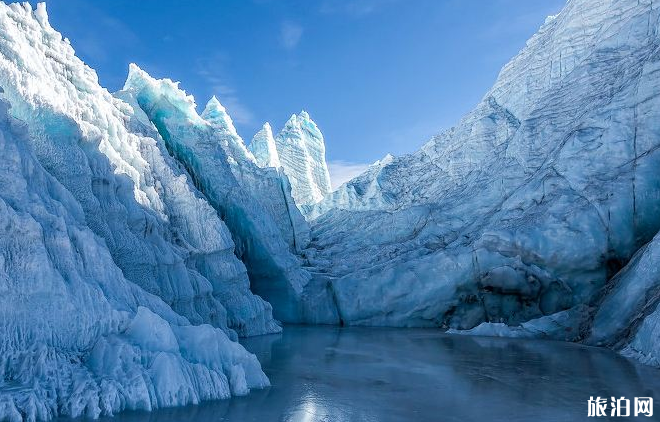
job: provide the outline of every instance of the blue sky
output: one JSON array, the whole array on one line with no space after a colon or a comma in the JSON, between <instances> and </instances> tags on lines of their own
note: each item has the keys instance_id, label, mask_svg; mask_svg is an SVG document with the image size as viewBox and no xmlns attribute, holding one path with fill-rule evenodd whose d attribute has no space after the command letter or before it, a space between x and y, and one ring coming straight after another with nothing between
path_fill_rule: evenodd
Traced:
<instances>
[{"instance_id":1,"label":"blue sky","mask_svg":"<svg viewBox=\"0 0 660 422\"><path fill-rule=\"evenodd\" d=\"M477 103L496 78L500 68L523 47L526 40L537 30L547 15L558 13L565 0L205 0L52 0L47 2L52 25L70 39L79 56L97 71L101 84L113 92L122 87L130 61L136 63L153 75L181 81L181 88L194 95L200 108L214 93L227 108L247 143L266 120L278 131L291 114L306 109L324 133L334 182L391 152L396 155L414 151L435 133L454 124Z\"/></svg>"}]
</instances>

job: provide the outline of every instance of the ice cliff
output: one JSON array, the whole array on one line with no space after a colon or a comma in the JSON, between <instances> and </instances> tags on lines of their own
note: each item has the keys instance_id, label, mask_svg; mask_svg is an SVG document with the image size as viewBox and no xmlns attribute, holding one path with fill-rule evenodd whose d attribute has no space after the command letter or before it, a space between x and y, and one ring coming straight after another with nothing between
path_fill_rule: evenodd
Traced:
<instances>
[{"instance_id":1,"label":"ice cliff","mask_svg":"<svg viewBox=\"0 0 660 422\"><path fill-rule=\"evenodd\" d=\"M48 23L45 5L0 4L0 180L0 420L45 420L61 415L95 417L128 409L150 409L229 397L269 385L256 359L235 342L237 335L257 335L281 330L270 304L252 292L261 289L284 309L297 299L307 277L294 253L305 246L308 227L293 203L286 177L259 169L217 101L211 100L203 118L190 111L191 100L176 89L163 93L137 90L135 84L114 96L99 86L96 74L75 56L73 48ZM208 153L209 161L185 159L189 152ZM163 99L162 108L151 106L146 114L140 105Z\"/></svg>"},{"instance_id":2,"label":"ice cliff","mask_svg":"<svg viewBox=\"0 0 660 422\"><path fill-rule=\"evenodd\" d=\"M301 267L301 259L294 253L307 245L309 233L306 222L298 210L290 195L290 188L286 177L282 177L275 169L261 169L254 162L254 157L245 147L217 100L212 99L203 114L212 121L207 121L196 113L194 100L169 79L156 80L135 65L131 65L129 75L122 94L131 97L147 115L174 156L188 171L198 188L223 219L236 242L236 253L246 265L252 291L266 298L274 307L278 318L287 322L298 322L299 298L310 277Z\"/></svg>"},{"instance_id":3,"label":"ice cliff","mask_svg":"<svg viewBox=\"0 0 660 422\"><path fill-rule=\"evenodd\" d=\"M503 68L495 84L479 104L454 127L437 136L412 155L383 159L312 207L312 244L305 254L314 277L309 285L333 300L340 319L346 324L449 327L455 332L580 340L593 344L610 345L648 362L658 363L658 240L650 243L660 228L660 4L647 0L570 0L558 16L547 20L516 57Z\"/></svg>"}]
</instances>

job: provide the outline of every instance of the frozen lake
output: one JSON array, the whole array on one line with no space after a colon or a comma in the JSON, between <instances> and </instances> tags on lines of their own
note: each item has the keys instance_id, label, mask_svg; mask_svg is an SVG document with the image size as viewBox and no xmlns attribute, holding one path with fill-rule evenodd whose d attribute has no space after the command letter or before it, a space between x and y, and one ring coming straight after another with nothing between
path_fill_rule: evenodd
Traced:
<instances>
[{"instance_id":1,"label":"frozen lake","mask_svg":"<svg viewBox=\"0 0 660 422\"><path fill-rule=\"evenodd\" d=\"M257 355L272 383L269 389L253 392L246 397L182 408L160 410L153 413L129 412L102 421L124 422L299 421L518 421L522 422L608 420L587 418L587 400L592 396L655 397L655 416L639 420L660 420L660 371L634 363L607 350L556 342L449 336L434 330L413 330L287 326L283 334L246 339L243 345Z\"/></svg>"}]
</instances>

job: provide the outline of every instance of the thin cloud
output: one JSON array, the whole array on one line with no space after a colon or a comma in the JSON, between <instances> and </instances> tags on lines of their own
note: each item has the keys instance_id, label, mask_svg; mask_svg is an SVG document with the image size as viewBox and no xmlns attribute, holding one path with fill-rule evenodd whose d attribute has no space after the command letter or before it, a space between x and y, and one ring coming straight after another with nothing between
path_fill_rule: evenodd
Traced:
<instances>
[{"instance_id":1,"label":"thin cloud","mask_svg":"<svg viewBox=\"0 0 660 422\"><path fill-rule=\"evenodd\" d=\"M285 22L281 24L280 35L280 43L282 47L288 50L292 50L296 48L299 43L301 39L303 34L303 30L302 26L294 23L289 22Z\"/></svg>"},{"instance_id":2,"label":"thin cloud","mask_svg":"<svg viewBox=\"0 0 660 422\"><path fill-rule=\"evenodd\" d=\"M370 164L364 163L358 163L341 160L329 161L328 166L332 186L334 190L355 177L361 174L368 168Z\"/></svg>"},{"instance_id":3,"label":"thin cloud","mask_svg":"<svg viewBox=\"0 0 660 422\"><path fill-rule=\"evenodd\" d=\"M360 17L372 14L383 8L399 1L400 0L348 0L339 2L327 0L321 4L320 12L326 14L346 14L355 17Z\"/></svg>"},{"instance_id":4,"label":"thin cloud","mask_svg":"<svg viewBox=\"0 0 660 422\"><path fill-rule=\"evenodd\" d=\"M197 60L196 67L196 73L207 82L213 92L225 107L230 115L233 121L239 124L249 125L253 123L255 119L253 112L239 100L237 92L231 85L227 84L228 78L224 69L227 58L219 53L212 57Z\"/></svg>"}]
</instances>

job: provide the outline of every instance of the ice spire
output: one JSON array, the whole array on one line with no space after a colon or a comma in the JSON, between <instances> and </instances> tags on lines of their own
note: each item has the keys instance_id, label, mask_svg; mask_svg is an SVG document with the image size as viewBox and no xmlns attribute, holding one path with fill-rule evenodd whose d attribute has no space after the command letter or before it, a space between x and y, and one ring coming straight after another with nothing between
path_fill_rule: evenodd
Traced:
<instances>
[{"instance_id":1,"label":"ice spire","mask_svg":"<svg viewBox=\"0 0 660 422\"><path fill-rule=\"evenodd\" d=\"M213 126L217 128L224 129L228 132L238 137L238 135L232 120L225 108L219 101L215 95L213 95L207 104L201 116L205 120Z\"/></svg>"},{"instance_id":2,"label":"ice spire","mask_svg":"<svg viewBox=\"0 0 660 422\"><path fill-rule=\"evenodd\" d=\"M201 123L201 119L196 110L196 105L194 97L188 94L179 87L179 83L167 78L157 80L150 75L134 63L130 63L128 75L122 91L135 92L145 89L147 87L151 87L160 97L164 98L173 105L191 121L197 123Z\"/></svg>"},{"instance_id":3,"label":"ice spire","mask_svg":"<svg viewBox=\"0 0 660 422\"><path fill-rule=\"evenodd\" d=\"M303 110L299 115L293 114L275 140L280 162L291 182L293 197L298 205L310 205L320 201L327 194L331 192L331 182L325 158L325 146L322 133L307 112Z\"/></svg>"},{"instance_id":4,"label":"ice spire","mask_svg":"<svg viewBox=\"0 0 660 422\"><path fill-rule=\"evenodd\" d=\"M270 124L266 122L261 130L255 134L250 144L250 151L254 154L257 165L263 168L266 167L270 167L279 168L281 165L275 141Z\"/></svg>"},{"instance_id":5,"label":"ice spire","mask_svg":"<svg viewBox=\"0 0 660 422\"><path fill-rule=\"evenodd\" d=\"M245 145L243 139L239 136L231 118L224 107L214 94L207 104L201 116L206 121L217 131L227 150L227 154L238 161L242 160L255 161L254 157Z\"/></svg>"}]
</instances>

